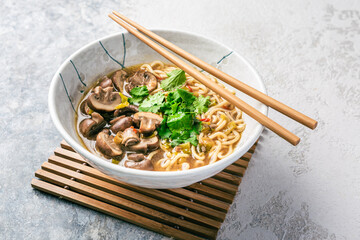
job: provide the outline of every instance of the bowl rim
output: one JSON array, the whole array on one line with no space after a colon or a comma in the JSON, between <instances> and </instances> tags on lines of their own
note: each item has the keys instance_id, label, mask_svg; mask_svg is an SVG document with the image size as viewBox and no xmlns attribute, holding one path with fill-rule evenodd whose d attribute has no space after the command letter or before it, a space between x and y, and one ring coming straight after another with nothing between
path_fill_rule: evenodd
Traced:
<instances>
[{"instance_id":1,"label":"bowl rim","mask_svg":"<svg viewBox=\"0 0 360 240\"><path fill-rule=\"evenodd\" d=\"M125 172L128 174L132 174L144 177L156 177L160 178L165 177L183 177L187 175L196 175L197 173L204 172L211 168L216 169L216 167L230 161L230 165L233 161L231 163L231 156L238 154L244 154L249 149L250 149L259 137L265 127L257 122L254 132L248 137L249 140L227 157L212 164L183 171L147 171L136 169L127 168L111 163L92 153L86 149L69 135L60 122L59 117L55 109L56 104L54 96L55 96L57 81L60 81L58 77L70 60L80 53L86 50L100 41L104 41L108 39L130 33L126 31L120 31L93 41L80 48L72 54L64 61L56 72L51 81L48 97L48 106L52 120L55 126L67 143L71 146L81 155L86 159L90 159L98 166L109 169L116 172ZM149 30L159 33L173 33L182 34L204 39L220 46L226 49L234 55L242 60L254 73L258 80L259 84L258 90L266 94L267 92L261 77L258 72L247 59L236 52L227 46L215 40L196 33L182 30L166 29L158 29L154 28ZM267 116L269 107L262 103L260 111Z\"/></svg>"}]
</instances>

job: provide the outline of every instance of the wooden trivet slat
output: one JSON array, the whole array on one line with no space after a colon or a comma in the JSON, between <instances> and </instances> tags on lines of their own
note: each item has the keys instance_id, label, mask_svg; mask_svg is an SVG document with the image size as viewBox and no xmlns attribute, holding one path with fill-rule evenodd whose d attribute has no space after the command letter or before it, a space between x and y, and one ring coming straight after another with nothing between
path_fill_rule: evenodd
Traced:
<instances>
[{"instance_id":1,"label":"wooden trivet slat","mask_svg":"<svg viewBox=\"0 0 360 240\"><path fill-rule=\"evenodd\" d=\"M35 177L30 184L37 189L65 199L143 227L177 239L215 239L218 231L235 196L250 159L256 148L256 144L243 156L233 164L228 167L222 172L210 178L184 188L156 190L134 186L114 179L100 172L92 167L63 140L60 147L55 149L54 153L35 173Z\"/></svg>"}]
</instances>

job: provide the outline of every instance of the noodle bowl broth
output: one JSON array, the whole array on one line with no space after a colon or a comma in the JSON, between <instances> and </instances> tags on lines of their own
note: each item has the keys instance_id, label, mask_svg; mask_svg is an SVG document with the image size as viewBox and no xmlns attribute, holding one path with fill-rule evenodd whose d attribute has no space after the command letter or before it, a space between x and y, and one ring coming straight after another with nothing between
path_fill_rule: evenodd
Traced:
<instances>
[{"instance_id":1,"label":"noodle bowl broth","mask_svg":"<svg viewBox=\"0 0 360 240\"><path fill-rule=\"evenodd\" d=\"M155 130L147 134L140 131L142 127L135 119L139 113L131 111L120 115L116 113L132 105L139 106L138 102L113 111L99 112L103 120L96 131L88 135L83 129L86 124L82 123L86 120L92 124L89 119L96 121L96 111L89 106L84 114L84 108L90 96L94 94L95 88L100 85L115 87L113 91L118 91L130 99L132 91L128 86L132 76L136 75L140 70L142 74L156 77L155 85L145 84L149 91L149 86L154 88L142 102L157 94L163 94L166 101L175 89L165 91L161 86L162 81L167 80L172 72L178 68L159 61L155 61L150 63L138 65L124 69L127 75L122 86L116 86L114 76L118 71L108 74L106 78L112 81L101 78L95 84L84 96L80 102L77 109L79 114L76 119L77 133L83 145L91 152L104 158L113 163L127 167L145 170L164 171L180 171L199 167L214 163L232 154L240 140L245 127L242 112L192 77L185 73L186 81L177 88L190 92L196 98L208 99L209 103L206 111L199 114L192 113L194 117L194 121L198 123L200 127L194 144L189 142L184 142L174 145L174 140L170 138L164 138L160 136L161 129L163 122L157 124ZM137 144L124 146L124 135L126 131L140 135ZM131 126L117 132L112 130L119 120L125 122L125 118L132 119ZM156 146L148 145L148 149L139 152L135 146L155 138L159 140ZM108 145L116 145L111 153L96 142L105 139ZM156 112L160 119L166 119L166 114L162 112ZM209 75L209 79L218 83L216 78ZM125 104L122 98L121 104ZM111 123L118 118L117 122ZM98 137L103 135L103 139Z\"/></svg>"}]
</instances>

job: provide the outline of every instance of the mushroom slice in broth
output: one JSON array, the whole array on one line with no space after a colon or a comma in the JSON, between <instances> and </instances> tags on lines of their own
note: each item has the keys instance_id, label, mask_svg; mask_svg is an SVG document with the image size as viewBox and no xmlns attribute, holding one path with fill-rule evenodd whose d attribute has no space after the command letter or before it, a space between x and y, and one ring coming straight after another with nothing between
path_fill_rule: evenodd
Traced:
<instances>
[{"instance_id":1,"label":"mushroom slice in broth","mask_svg":"<svg viewBox=\"0 0 360 240\"><path fill-rule=\"evenodd\" d=\"M123 131L128 128L132 126L133 124L133 119L132 117L120 116L120 117L113 119L115 120L110 121L111 126L110 129L114 134L118 133L119 131Z\"/></svg>"},{"instance_id":2,"label":"mushroom slice in broth","mask_svg":"<svg viewBox=\"0 0 360 240\"><path fill-rule=\"evenodd\" d=\"M125 130L123 133L122 140L122 144L127 147L130 146L134 145L140 142L139 131L136 129L132 127L130 127L126 129Z\"/></svg>"},{"instance_id":3,"label":"mushroom slice in broth","mask_svg":"<svg viewBox=\"0 0 360 240\"><path fill-rule=\"evenodd\" d=\"M117 90L120 92L124 91L123 90L124 83L127 77L127 72L126 72L123 70L119 70L115 72L112 77L112 82Z\"/></svg>"},{"instance_id":4,"label":"mushroom slice in broth","mask_svg":"<svg viewBox=\"0 0 360 240\"><path fill-rule=\"evenodd\" d=\"M122 101L121 97L118 92L114 92L112 87L102 88L101 86L97 86L94 90L94 93L93 93L88 97L87 102L90 108L96 111L105 112L110 112L114 111L116 106L121 105Z\"/></svg>"},{"instance_id":5,"label":"mushroom slice in broth","mask_svg":"<svg viewBox=\"0 0 360 240\"><path fill-rule=\"evenodd\" d=\"M128 159L136 162L141 161L145 159L145 155L141 153L128 153L127 156Z\"/></svg>"},{"instance_id":6,"label":"mushroom slice in broth","mask_svg":"<svg viewBox=\"0 0 360 240\"><path fill-rule=\"evenodd\" d=\"M89 137L93 135L102 129L106 124L105 120L104 119L99 113L95 112L94 111L91 115L91 118L88 118L81 121L79 125L79 130L84 137Z\"/></svg>"},{"instance_id":7,"label":"mushroom slice in broth","mask_svg":"<svg viewBox=\"0 0 360 240\"><path fill-rule=\"evenodd\" d=\"M139 126L141 126L139 128L140 132L146 135L151 135L161 123L163 119L160 115L154 113L148 112L139 112L134 115L134 123Z\"/></svg>"},{"instance_id":8,"label":"mushroom slice in broth","mask_svg":"<svg viewBox=\"0 0 360 240\"><path fill-rule=\"evenodd\" d=\"M153 151L159 148L160 146L160 142L158 137L156 136L149 138L142 138L140 142L138 144L127 147L128 150L136 152L145 153Z\"/></svg>"},{"instance_id":9,"label":"mushroom slice in broth","mask_svg":"<svg viewBox=\"0 0 360 240\"><path fill-rule=\"evenodd\" d=\"M110 79L106 76L105 76L101 78L99 84L97 85L103 88L112 87L113 85L113 83L111 79Z\"/></svg>"},{"instance_id":10,"label":"mushroom slice in broth","mask_svg":"<svg viewBox=\"0 0 360 240\"><path fill-rule=\"evenodd\" d=\"M114 137L104 132L101 132L97 135L96 140L96 145L95 145L99 152L100 152L107 158L121 158L123 154L123 152L120 146L118 145L113 141Z\"/></svg>"},{"instance_id":11,"label":"mushroom slice in broth","mask_svg":"<svg viewBox=\"0 0 360 240\"><path fill-rule=\"evenodd\" d=\"M147 86L149 92L151 92L156 89L158 81L157 80L156 76L153 74L144 70L139 70L132 76L128 78L128 83L125 87L126 90L129 94L133 88L141 86Z\"/></svg>"},{"instance_id":12,"label":"mushroom slice in broth","mask_svg":"<svg viewBox=\"0 0 360 240\"><path fill-rule=\"evenodd\" d=\"M116 117L124 115L131 115L138 112L139 110L138 106L134 105L129 105L125 107L120 109L116 109L114 113L114 117Z\"/></svg>"},{"instance_id":13,"label":"mushroom slice in broth","mask_svg":"<svg viewBox=\"0 0 360 240\"><path fill-rule=\"evenodd\" d=\"M154 170L153 164L152 164L151 160L147 159L145 159L143 160L138 162L134 161L126 160L124 164L125 167L130 168L138 169L142 170L146 170L150 171Z\"/></svg>"}]
</instances>

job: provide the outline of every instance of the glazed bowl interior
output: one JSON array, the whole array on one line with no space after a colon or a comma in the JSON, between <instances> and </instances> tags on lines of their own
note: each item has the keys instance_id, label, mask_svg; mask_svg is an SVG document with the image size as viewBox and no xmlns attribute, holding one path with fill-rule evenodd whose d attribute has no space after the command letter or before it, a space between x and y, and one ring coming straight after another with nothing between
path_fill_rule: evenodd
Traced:
<instances>
[{"instance_id":1,"label":"glazed bowl interior","mask_svg":"<svg viewBox=\"0 0 360 240\"><path fill-rule=\"evenodd\" d=\"M75 119L77 106L82 97L82 93L91 87L98 78L115 70L138 64L151 62L155 60L168 61L128 32L119 33L94 41L72 54L61 66L52 79L49 94L49 110L54 123L57 128L66 141L94 167L108 175L125 182L136 185L149 188L174 188L183 187L210 177L218 173L238 159L251 147L261 134L264 127L244 113L243 116L246 126L241 139L233 154L213 164L185 171L163 172L131 169L116 165L104 160L100 157L93 154L84 148L76 132ZM254 68L241 56L227 47L213 40L192 33L170 30L152 30L157 34L165 38L180 47L205 61L251 86L261 91L266 92L263 82ZM236 91L236 95L266 115L268 110L266 106L228 85L224 84L228 88Z\"/></svg>"}]
</instances>

